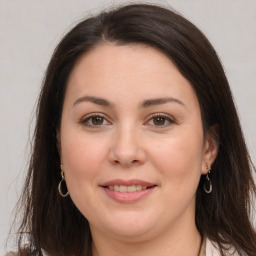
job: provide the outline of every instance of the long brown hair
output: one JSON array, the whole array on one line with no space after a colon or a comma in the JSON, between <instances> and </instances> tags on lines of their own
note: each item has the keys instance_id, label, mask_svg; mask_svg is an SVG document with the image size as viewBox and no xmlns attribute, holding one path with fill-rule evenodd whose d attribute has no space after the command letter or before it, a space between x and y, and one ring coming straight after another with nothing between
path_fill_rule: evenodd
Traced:
<instances>
[{"instance_id":1,"label":"long brown hair","mask_svg":"<svg viewBox=\"0 0 256 256\"><path fill-rule=\"evenodd\" d=\"M219 145L219 153L212 167L211 176L213 187L212 193L207 194L202 190L206 178L202 176L197 190L196 205L196 224L199 232L218 244L222 255L225 255L225 249L230 243L241 253L245 252L248 256L255 256L256 248L256 234L250 221L251 205L251 196L255 195L256 189L252 174L255 169L251 162L246 146L228 82L225 75L221 64L214 49L202 32L187 20L175 12L155 5L139 4L125 6L84 20L77 25L61 40L54 53L47 69L38 103L36 125L33 140L33 147L27 176L20 202L23 210L23 216L19 231L19 238L18 242L20 255L36 254L41 255L41 249L45 250L51 255L57 256L72 255L91 255L91 237L88 222L75 206L70 197L62 198L59 194L57 188L61 178L60 173L60 160L56 144L56 131L59 129L63 102L68 79L73 68L79 57L95 46L107 42L112 42L118 44L142 43L159 49L171 59L185 78L192 84L200 105L204 131L211 132L212 127L218 125L219 133L217 138ZM28 241L29 245L25 249L23 243Z\"/></svg>"}]
</instances>

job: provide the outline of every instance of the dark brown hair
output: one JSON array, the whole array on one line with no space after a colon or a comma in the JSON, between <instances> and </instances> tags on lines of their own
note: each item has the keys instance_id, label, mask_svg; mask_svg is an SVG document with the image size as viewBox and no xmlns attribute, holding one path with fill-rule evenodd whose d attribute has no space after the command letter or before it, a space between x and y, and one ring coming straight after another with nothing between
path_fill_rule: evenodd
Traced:
<instances>
[{"instance_id":1,"label":"dark brown hair","mask_svg":"<svg viewBox=\"0 0 256 256\"><path fill-rule=\"evenodd\" d=\"M223 256L226 248L231 243L240 253L244 252L250 256L255 256L256 248L256 234L250 222L251 196L255 195L256 190L252 175L255 170L250 160L245 143L229 86L221 64L214 49L202 32L180 15L172 11L155 5L139 4L125 6L84 20L77 25L61 40L54 53L47 69L38 103L36 125L33 140L33 149L25 185L20 203L23 210L23 216L19 231L19 245L20 255L41 254L42 248L50 254L55 256L66 255L91 255L91 237L88 222L84 216L80 213L69 197L64 199L59 194L57 188L61 178L60 173L60 161L56 143L56 131L59 129L63 102L68 79L73 68L77 61L83 54L99 44L106 42L112 42L116 44L128 44L139 43L148 45L159 49L171 59L185 78L192 84L200 105L204 132L211 132L212 127L218 125L219 133L216 138L219 144L219 150L218 155L212 167L211 176L213 187L212 193L206 194L202 188L206 178L202 176L198 187L196 201L196 225L202 236L206 236L217 243ZM29 240L29 245L24 249L23 243Z\"/></svg>"}]
</instances>

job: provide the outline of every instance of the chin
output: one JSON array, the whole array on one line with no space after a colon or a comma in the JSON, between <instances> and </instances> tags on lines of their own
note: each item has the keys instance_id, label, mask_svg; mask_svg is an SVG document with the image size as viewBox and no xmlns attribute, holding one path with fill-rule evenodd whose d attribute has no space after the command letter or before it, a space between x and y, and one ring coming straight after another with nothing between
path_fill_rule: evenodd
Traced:
<instances>
[{"instance_id":1,"label":"chin","mask_svg":"<svg viewBox=\"0 0 256 256\"><path fill-rule=\"evenodd\" d=\"M137 241L146 239L152 232L151 231L156 229L156 225L154 224L158 223L158 222L155 216L153 218L149 216L141 216L141 214L136 214L126 213L121 216L117 217L117 216L112 218L110 222L106 223L106 222L101 224L100 228L102 229L104 227L106 233L111 234L121 240L130 241Z\"/></svg>"},{"instance_id":2,"label":"chin","mask_svg":"<svg viewBox=\"0 0 256 256\"><path fill-rule=\"evenodd\" d=\"M119 227L113 228L107 232L112 234L112 236L122 241L122 240L126 242L135 242L133 241L139 242L147 240L150 235L149 229L145 227L144 228L132 227L126 228L128 227L123 227L120 225Z\"/></svg>"}]
</instances>

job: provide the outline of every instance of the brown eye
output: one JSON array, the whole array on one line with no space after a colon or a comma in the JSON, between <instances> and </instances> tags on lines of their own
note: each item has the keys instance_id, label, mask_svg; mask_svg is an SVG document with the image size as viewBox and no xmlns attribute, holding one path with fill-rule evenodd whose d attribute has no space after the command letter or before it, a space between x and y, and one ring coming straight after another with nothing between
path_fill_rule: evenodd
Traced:
<instances>
[{"instance_id":1,"label":"brown eye","mask_svg":"<svg viewBox=\"0 0 256 256\"><path fill-rule=\"evenodd\" d=\"M92 117L91 120L92 124L95 125L102 125L104 121L104 118L99 116L94 116L96 117Z\"/></svg>"},{"instance_id":2,"label":"brown eye","mask_svg":"<svg viewBox=\"0 0 256 256\"><path fill-rule=\"evenodd\" d=\"M81 123L85 126L91 128L101 128L107 125L109 125L111 124L105 117L98 114L94 114L87 116Z\"/></svg>"},{"instance_id":3,"label":"brown eye","mask_svg":"<svg viewBox=\"0 0 256 256\"><path fill-rule=\"evenodd\" d=\"M166 119L165 117L159 117L161 116L153 118L153 121L154 125L158 125L156 126L161 125L165 125Z\"/></svg>"},{"instance_id":4,"label":"brown eye","mask_svg":"<svg viewBox=\"0 0 256 256\"><path fill-rule=\"evenodd\" d=\"M159 128L164 128L169 126L175 123L173 119L168 115L164 114L153 114L152 116L151 114L151 118L145 123L147 124L154 127Z\"/></svg>"}]
</instances>

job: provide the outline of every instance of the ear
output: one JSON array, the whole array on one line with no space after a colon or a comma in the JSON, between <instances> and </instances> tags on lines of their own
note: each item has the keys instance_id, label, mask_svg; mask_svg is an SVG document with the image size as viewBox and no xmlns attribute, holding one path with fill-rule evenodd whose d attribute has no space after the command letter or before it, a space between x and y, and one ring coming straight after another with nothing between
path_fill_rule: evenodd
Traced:
<instances>
[{"instance_id":1,"label":"ear","mask_svg":"<svg viewBox=\"0 0 256 256\"><path fill-rule=\"evenodd\" d=\"M202 169L201 173L205 175L208 173L217 156L218 152L219 144L218 140L219 136L219 126L217 125L215 125L211 127L209 133L208 131L205 137L204 148L202 165Z\"/></svg>"}]
</instances>

